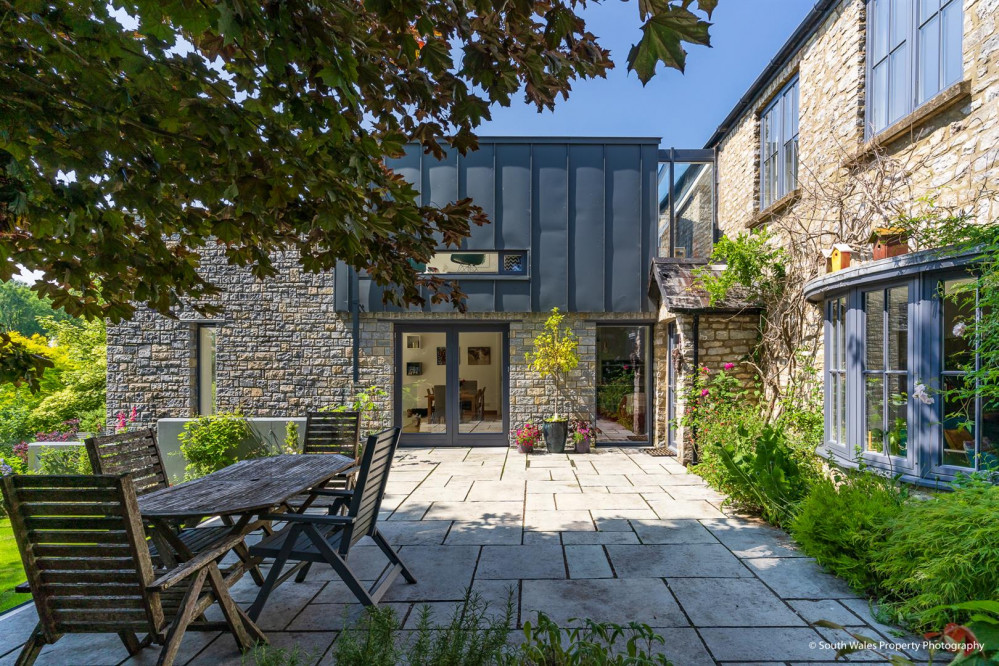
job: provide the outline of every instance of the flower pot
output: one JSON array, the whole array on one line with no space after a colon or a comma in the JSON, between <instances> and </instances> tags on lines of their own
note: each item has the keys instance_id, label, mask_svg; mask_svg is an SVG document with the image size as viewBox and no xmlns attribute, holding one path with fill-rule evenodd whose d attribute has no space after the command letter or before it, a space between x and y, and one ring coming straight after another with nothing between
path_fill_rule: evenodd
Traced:
<instances>
[{"instance_id":1,"label":"flower pot","mask_svg":"<svg viewBox=\"0 0 999 666\"><path fill-rule=\"evenodd\" d=\"M528 454L533 452L534 444L524 444L518 443L517 448L518 448L518 452L524 454Z\"/></svg>"},{"instance_id":2,"label":"flower pot","mask_svg":"<svg viewBox=\"0 0 999 666\"><path fill-rule=\"evenodd\" d=\"M589 453L591 449L591 442L590 438L583 438L583 439L575 443L575 453Z\"/></svg>"},{"instance_id":3,"label":"flower pot","mask_svg":"<svg viewBox=\"0 0 999 666\"><path fill-rule=\"evenodd\" d=\"M549 453L564 453L566 440L568 431L568 420L561 420L559 421L548 421L544 423L543 430L546 446Z\"/></svg>"}]
</instances>

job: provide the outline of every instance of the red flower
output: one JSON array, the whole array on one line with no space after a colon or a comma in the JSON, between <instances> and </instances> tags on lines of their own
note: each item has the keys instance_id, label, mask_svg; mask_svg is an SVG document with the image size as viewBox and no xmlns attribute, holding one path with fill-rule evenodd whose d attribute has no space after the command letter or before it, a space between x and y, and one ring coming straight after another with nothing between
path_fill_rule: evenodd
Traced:
<instances>
[{"instance_id":1,"label":"red flower","mask_svg":"<svg viewBox=\"0 0 999 666\"><path fill-rule=\"evenodd\" d=\"M734 363L729 362L724 365L724 369L727 371L731 370L735 367Z\"/></svg>"}]
</instances>

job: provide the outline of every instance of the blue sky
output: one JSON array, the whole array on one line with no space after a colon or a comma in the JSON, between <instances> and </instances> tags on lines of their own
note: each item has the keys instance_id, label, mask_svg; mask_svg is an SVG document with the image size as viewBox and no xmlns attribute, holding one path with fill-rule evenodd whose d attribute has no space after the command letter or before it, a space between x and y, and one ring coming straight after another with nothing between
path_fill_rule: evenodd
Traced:
<instances>
[{"instance_id":1,"label":"blue sky","mask_svg":"<svg viewBox=\"0 0 999 666\"><path fill-rule=\"evenodd\" d=\"M476 131L481 136L662 136L661 147L700 148L791 34L814 4L814 0L720 0L712 20L712 48L689 46L686 73L661 68L644 89L636 74L626 72L626 57L630 47L641 36L637 2L607 1L588 7L584 15L589 29L611 53L616 65L606 78L575 83L568 101L558 100L555 112L538 113L519 98L510 108L493 107L493 119Z\"/></svg>"}]
</instances>

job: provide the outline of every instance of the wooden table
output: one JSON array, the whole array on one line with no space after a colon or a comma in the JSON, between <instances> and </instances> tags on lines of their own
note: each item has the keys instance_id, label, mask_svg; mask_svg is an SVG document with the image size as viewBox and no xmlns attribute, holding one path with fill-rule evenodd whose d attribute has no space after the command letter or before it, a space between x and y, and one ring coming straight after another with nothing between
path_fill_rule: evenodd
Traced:
<instances>
[{"instance_id":1,"label":"wooden table","mask_svg":"<svg viewBox=\"0 0 999 666\"><path fill-rule=\"evenodd\" d=\"M201 478L149 493L138 498L140 514L154 527L151 534L162 557L176 552L180 561L190 559L194 555L177 536L172 524L181 521L192 525L209 516L218 516L231 529L230 533L246 535L258 529L269 529L269 521L253 520L258 514L291 511L290 500L310 491L321 488L341 472L355 465L354 459L338 454L291 455L287 454L242 461ZM244 544L236 548L241 561L225 578L232 585L252 566ZM295 510L302 511L311 503L311 499Z\"/></svg>"}]
</instances>

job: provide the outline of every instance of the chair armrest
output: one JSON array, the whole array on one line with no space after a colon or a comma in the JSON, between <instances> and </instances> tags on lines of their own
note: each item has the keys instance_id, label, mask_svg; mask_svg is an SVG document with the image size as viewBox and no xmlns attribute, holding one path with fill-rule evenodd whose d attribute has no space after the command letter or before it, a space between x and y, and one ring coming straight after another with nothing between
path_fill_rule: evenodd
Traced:
<instances>
[{"instance_id":1,"label":"chair armrest","mask_svg":"<svg viewBox=\"0 0 999 666\"><path fill-rule=\"evenodd\" d=\"M14 587L14 592L24 594L30 594L31 590L29 582L26 581L21 583Z\"/></svg>"},{"instance_id":2,"label":"chair armrest","mask_svg":"<svg viewBox=\"0 0 999 666\"><path fill-rule=\"evenodd\" d=\"M360 465L356 465L350 468L349 468L337 473L337 477L347 477L352 476L358 473L360 469Z\"/></svg>"},{"instance_id":3,"label":"chair armrest","mask_svg":"<svg viewBox=\"0 0 999 666\"><path fill-rule=\"evenodd\" d=\"M261 514L258 518L265 520L307 523L327 525L348 525L354 523L354 517L350 516L333 516L317 514L282 513L284 514Z\"/></svg>"},{"instance_id":4,"label":"chair armrest","mask_svg":"<svg viewBox=\"0 0 999 666\"><path fill-rule=\"evenodd\" d=\"M209 549L202 552L191 559L181 563L179 566L156 579L147 589L151 591L165 591L184 579L223 557L236 546L244 540L244 534L233 534L218 541Z\"/></svg>"}]
</instances>

